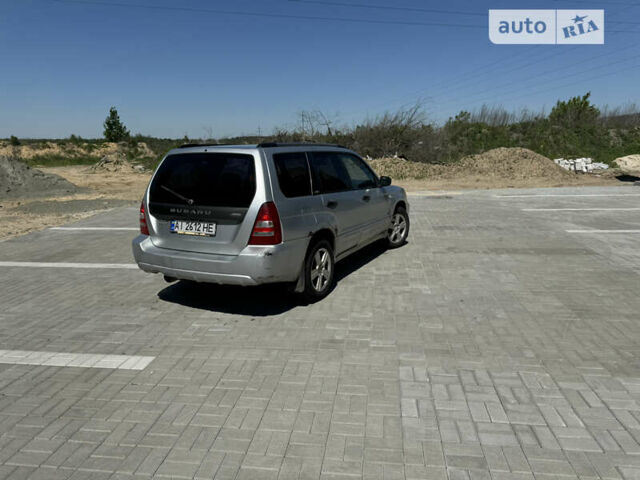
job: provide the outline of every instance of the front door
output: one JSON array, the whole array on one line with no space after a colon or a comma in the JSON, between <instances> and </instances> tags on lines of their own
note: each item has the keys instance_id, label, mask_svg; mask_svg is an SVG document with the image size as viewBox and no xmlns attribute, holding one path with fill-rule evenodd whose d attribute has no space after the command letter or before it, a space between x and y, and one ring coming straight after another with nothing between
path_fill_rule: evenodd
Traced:
<instances>
[{"instance_id":1,"label":"front door","mask_svg":"<svg viewBox=\"0 0 640 480\"><path fill-rule=\"evenodd\" d=\"M336 237L335 254L338 256L355 248L358 244L360 239L366 207L355 191L353 191L350 178L339 157L337 152L329 152L315 151L309 154L313 176L314 194L319 194L322 198L324 212L330 219L330 223L337 228Z\"/></svg>"},{"instance_id":2,"label":"front door","mask_svg":"<svg viewBox=\"0 0 640 480\"><path fill-rule=\"evenodd\" d=\"M367 166L363 160L352 154L346 152L337 154L347 173L350 179L352 191L354 193L356 201L360 202L362 206L359 228L360 232L360 236L359 243L367 243L388 228L389 221L388 214L388 203L382 190L378 185L378 179L372 170Z\"/></svg>"}]
</instances>

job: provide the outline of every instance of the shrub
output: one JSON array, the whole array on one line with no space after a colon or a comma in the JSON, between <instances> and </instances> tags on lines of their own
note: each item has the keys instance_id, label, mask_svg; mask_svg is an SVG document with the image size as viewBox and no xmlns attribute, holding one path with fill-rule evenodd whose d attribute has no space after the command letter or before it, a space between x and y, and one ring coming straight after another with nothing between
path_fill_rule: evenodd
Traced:
<instances>
[{"instance_id":1,"label":"shrub","mask_svg":"<svg viewBox=\"0 0 640 480\"><path fill-rule=\"evenodd\" d=\"M10 138L10 145L13 146L18 146L21 144L19 140L15 135L11 135Z\"/></svg>"},{"instance_id":2,"label":"shrub","mask_svg":"<svg viewBox=\"0 0 640 480\"><path fill-rule=\"evenodd\" d=\"M74 134L71 134L69 138L69 142L72 144L77 145L81 144L83 141L82 137Z\"/></svg>"}]
</instances>

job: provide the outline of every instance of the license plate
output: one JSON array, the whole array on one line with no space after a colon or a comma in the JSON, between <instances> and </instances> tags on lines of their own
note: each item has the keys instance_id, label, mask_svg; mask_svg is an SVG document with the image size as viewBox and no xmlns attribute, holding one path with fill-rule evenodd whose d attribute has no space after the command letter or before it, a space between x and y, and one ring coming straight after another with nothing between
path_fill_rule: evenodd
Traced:
<instances>
[{"instance_id":1,"label":"license plate","mask_svg":"<svg viewBox=\"0 0 640 480\"><path fill-rule=\"evenodd\" d=\"M170 224L170 231L177 234L201 236L215 236L216 232L216 223L210 222L184 221L174 220Z\"/></svg>"}]
</instances>

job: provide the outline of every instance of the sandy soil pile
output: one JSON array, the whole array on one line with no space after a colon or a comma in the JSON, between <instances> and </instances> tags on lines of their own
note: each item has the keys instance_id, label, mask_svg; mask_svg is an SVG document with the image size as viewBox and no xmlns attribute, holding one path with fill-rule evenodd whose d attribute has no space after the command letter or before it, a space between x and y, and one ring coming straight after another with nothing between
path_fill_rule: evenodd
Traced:
<instances>
[{"instance_id":1,"label":"sandy soil pile","mask_svg":"<svg viewBox=\"0 0 640 480\"><path fill-rule=\"evenodd\" d=\"M630 155L623 157L621 157L615 160L615 164L624 171L635 172L640 172L640 155Z\"/></svg>"},{"instance_id":2,"label":"sandy soil pile","mask_svg":"<svg viewBox=\"0 0 640 480\"><path fill-rule=\"evenodd\" d=\"M156 155L154 151L150 149L146 143L144 142L138 142L136 147L137 151L137 157L155 157Z\"/></svg>"},{"instance_id":3,"label":"sandy soil pile","mask_svg":"<svg viewBox=\"0 0 640 480\"><path fill-rule=\"evenodd\" d=\"M375 159L370 162L372 167L381 175L386 175L399 179L441 179L475 176L491 178L502 178L512 180L538 178L564 180L571 175L549 159L530 150L522 148L497 148L480 154L466 157L459 162L448 165L434 165L415 162L394 158Z\"/></svg>"},{"instance_id":4,"label":"sandy soil pile","mask_svg":"<svg viewBox=\"0 0 640 480\"><path fill-rule=\"evenodd\" d=\"M567 171L558 166L551 160L530 150L522 148L498 148L481 154L466 157L458 162L447 165L432 165L395 158L373 159L369 163L378 174L390 176L394 180L394 184L398 184L411 191L479 188L483 189L498 188L526 188L592 185L616 185L620 183L614 176L621 171L614 169L610 169L600 174L580 175Z\"/></svg>"},{"instance_id":5,"label":"sandy soil pile","mask_svg":"<svg viewBox=\"0 0 640 480\"><path fill-rule=\"evenodd\" d=\"M117 143L111 143L107 142L96 145L91 145L87 143L82 143L78 144L68 143L61 144L52 142L46 142L35 144L28 144L16 146L12 146L5 142L0 142L0 155L6 155L26 159L30 159L37 156L48 155L54 155L67 156L72 158L90 155L93 156L102 156L119 151L122 147Z\"/></svg>"},{"instance_id":6,"label":"sandy soil pile","mask_svg":"<svg viewBox=\"0 0 640 480\"><path fill-rule=\"evenodd\" d=\"M39 197L48 197L75 193L79 190L77 186L58 175L46 173L28 166L22 162L14 158L6 156L0 156L0 199L8 199L26 197L32 198Z\"/></svg>"},{"instance_id":7,"label":"sandy soil pile","mask_svg":"<svg viewBox=\"0 0 640 480\"><path fill-rule=\"evenodd\" d=\"M66 166L64 167L53 167L43 168L43 171L61 176L74 184L87 190L91 194L91 198L101 198L124 199L139 204L147 186L151 176L151 172L146 172L139 174L112 172L102 172L99 174L87 174L87 166ZM89 199L89 193L85 196Z\"/></svg>"},{"instance_id":8,"label":"sandy soil pile","mask_svg":"<svg viewBox=\"0 0 640 480\"><path fill-rule=\"evenodd\" d=\"M39 156L65 156L70 158L89 157L103 158L103 157L124 152L131 149L126 143L121 143L107 142L94 144L85 142L79 143L73 143L69 142L61 143L49 142L35 143L13 146L6 142L0 142L0 155L22 158L26 160ZM145 142L138 142L134 148L136 158L153 157L156 155Z\"/></svg>"},{"instance_id":9,"label":"sandy soil pile","mask_svg":"<svg viewBox=\"0 0 640 480\"><path fill-rule=\"evenodd\" d=\"M465 157L461 162L462 170L473 174L512 179L539 178L562 180L573 175L555 164L552 160L525 148L507 148L503 147L487 151L481 154Z\"/></svg>"}]
</instances>

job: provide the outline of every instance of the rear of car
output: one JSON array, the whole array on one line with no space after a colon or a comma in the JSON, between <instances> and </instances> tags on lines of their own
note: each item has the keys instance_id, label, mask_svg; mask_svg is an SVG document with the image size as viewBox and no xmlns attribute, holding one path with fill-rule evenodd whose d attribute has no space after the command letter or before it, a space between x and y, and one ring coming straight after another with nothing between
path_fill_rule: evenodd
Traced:
<instances>
[{"instance_id":1,"label":"rear of car","mask_svg":"<svg viewBox=\"0 0 640 480\"><path fill-rule=\"evenodd\" d=\"M283 281L293 281L297 278L306 247L304 240L283 242L280 216L275 204L266 160L259 148L244 147L196 147L171 150L154 175L143 199L140 212L141 234L133 240L133 251L136 262L142 270L173 278L215 283L246 285Z\"/></svg>"}]
</instances>

